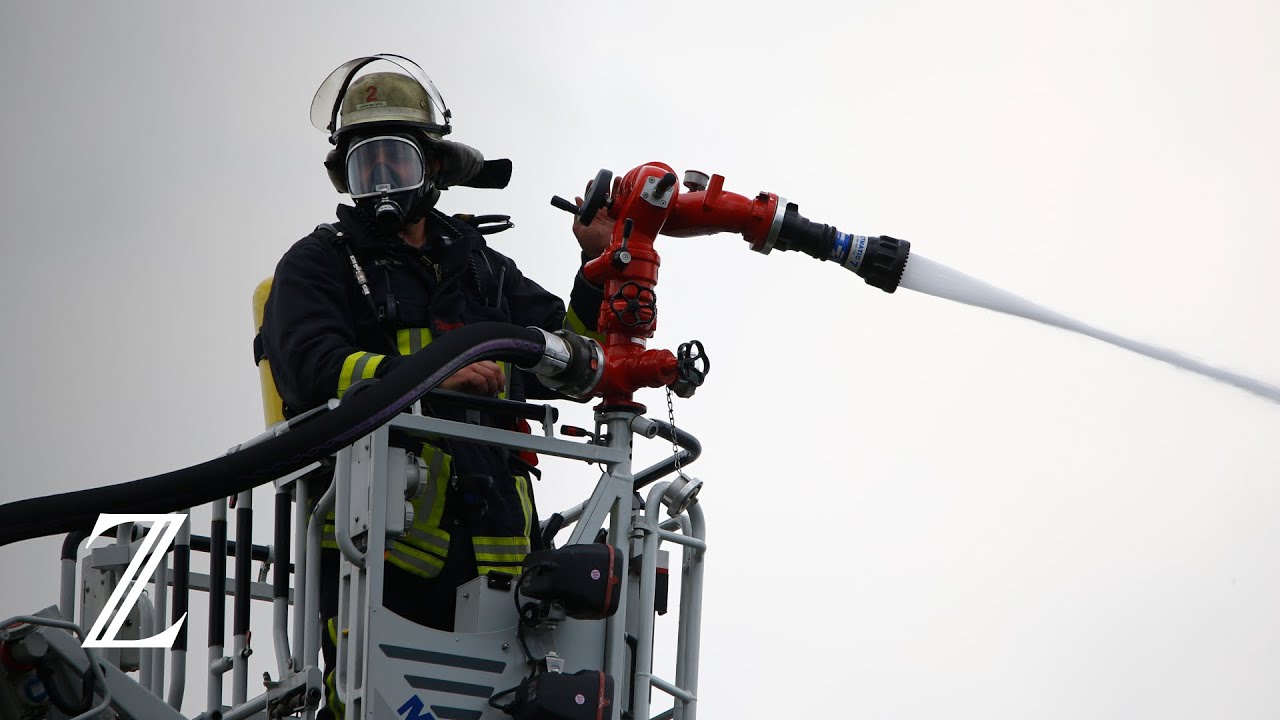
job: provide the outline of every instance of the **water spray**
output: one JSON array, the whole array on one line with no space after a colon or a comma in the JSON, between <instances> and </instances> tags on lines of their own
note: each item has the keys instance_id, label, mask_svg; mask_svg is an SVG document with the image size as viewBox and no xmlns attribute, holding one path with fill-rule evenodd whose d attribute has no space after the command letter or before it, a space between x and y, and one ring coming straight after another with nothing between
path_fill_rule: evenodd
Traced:
<instances>
[{"instance_id":1,"label":"water spray","mask_svg":"<svg viewBox=\"0 0 1280 720\"><path fill-rule=\"evenodd\" d=\"M1200 362L1172 351L1094 328L911 252L910 242L890 237L849 234L801 216L795 203L763 190L751 198L723 190L724 176L687 171L682 180L687 192L677 189L675 172L666 164L654 162L635 168L616 180L608 170L601 170L589 185L581 207L559 197L552 197L552 205L575 214L586 225L602 210L617 221L611 242L601 256L584 265L584 276L605 289L597 327L606 338L597 358L598 373L578 397L602 397L607 405L635 406L631 393L643 387L669 387L686 397L701 383L706 371L666 350L646 350L646 342L656 328L657 310L655 289L660 258L652 246L656 236L689 237L729 232L741 235L755 251L766 254L773 250L802 252L823 261L833 262L863 278L866 283L891 294L900 286L930 295L1025 318L1095 338L1280 402L1279 387Z\"/></svg>"},{"instance_id":2,"label":"water spray","mask_svg":"<svg viewBox=\"0 0 1280 720\"><path fill-rule=\"evenodd\" d=\"M1275 402L1280 402L1280 389L1265 382L1210 365L1167 349L1121 336L1086 324L1038 305L1012 293L1000 289L930 259L915 255L900 281L902 287L938 297L1025 318L1051 326L1082 334L1242 389Z\"/></svg>"}]
</instances>

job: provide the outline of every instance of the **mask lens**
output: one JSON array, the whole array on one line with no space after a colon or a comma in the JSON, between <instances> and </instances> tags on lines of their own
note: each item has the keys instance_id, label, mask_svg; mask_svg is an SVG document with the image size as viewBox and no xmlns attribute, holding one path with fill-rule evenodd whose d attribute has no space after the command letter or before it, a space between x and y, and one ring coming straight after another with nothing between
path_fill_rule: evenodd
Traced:
<instances>
[{"instance_id":1,"label":"mask lens","mask_svg":"<svg viewBox=\"0 0 1280 720\"><path fill-rule=\"evenodd\" d=\"M422 186L425 177L423 158L416 145L405 138L389 136L371 138L354 144L347 154L347 170L348 188L353 199L414 189Z\"/></svg>"}]
</instances>

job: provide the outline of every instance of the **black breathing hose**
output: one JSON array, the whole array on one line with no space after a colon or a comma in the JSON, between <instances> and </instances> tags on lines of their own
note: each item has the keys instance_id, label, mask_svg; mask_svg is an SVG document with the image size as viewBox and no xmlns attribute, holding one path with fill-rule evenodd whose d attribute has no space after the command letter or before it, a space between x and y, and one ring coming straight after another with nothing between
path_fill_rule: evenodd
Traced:
<instances>
[{"instance_id":1,"label":"black breathing hose","mask_svg":"<svg viewBox=\"0 0 1280 720\"><path fill-rule=\"evenodd\" d=\"M13 502L0 506L0 545L92 527L99 513L160 513L177 512L251 489L329 455L380 427L462 367L484 359L500 359L531 367L541 358L545 345L543 332L507 323L476 323L448 332L409 358L401 367L336 407L278 436L195 466L129 482Z\"/></svg>"}]
</instances>

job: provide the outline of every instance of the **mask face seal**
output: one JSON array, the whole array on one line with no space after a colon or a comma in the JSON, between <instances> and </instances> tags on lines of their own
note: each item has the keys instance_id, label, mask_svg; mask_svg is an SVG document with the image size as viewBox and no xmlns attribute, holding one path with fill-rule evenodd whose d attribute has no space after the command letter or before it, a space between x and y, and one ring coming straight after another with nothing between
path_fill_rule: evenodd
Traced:
<instances>
[{"instance_id":1,"label":"mask face seal","mask_svg":"<svg viewBox=\"0 0 1280 720\"><path fill-rule=\"evenodd\" d=\"M369 138L353 143L346 155L346 174L349 193L358 206L364 207L371 215L380 234L393 234L408 223L415 222L427 208L418 206L429 193L429 185L424 158L418 145L405 137L389 135Z\"/></svg>"},{"instance_id":2,"label":"mask face seal","mask_svg":"<svg viewBox=\"0 0 1280 720\"><path fill-rule=\"evenodd\" d=\"M352 198L358 200L375 195L396 193L421 187L425 181L425 167L422 155L416 144L405 138L397 136L381 136L362 140L352 145L348 152L346 161L348 186Z\"/></svg>"}]
</instances>

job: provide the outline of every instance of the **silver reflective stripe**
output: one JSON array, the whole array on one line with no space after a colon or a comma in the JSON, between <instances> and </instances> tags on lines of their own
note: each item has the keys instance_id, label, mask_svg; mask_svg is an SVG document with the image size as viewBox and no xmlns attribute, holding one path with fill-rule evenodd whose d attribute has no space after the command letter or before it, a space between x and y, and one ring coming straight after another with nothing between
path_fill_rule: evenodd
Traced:
<instances>
[{"instance_id":1,"label":"silver reflective stripe","mask_svg":"<svg viewBox=\"0 0 1280 720\"><path fill-rule=\"evenodd\" d=\"M413 541L409 544L416 544L422 546L430 546L430 548L423 547L423 549L437 549L441 555L447 554L449 546L449 541L426 532L418 528L414 527L408 530L405 535L401 538L401 542L406 542Z\"/></svg>"},{"instance_id":2,"label":"silver reflective stripe","mask_svg":"<svg viewBox=\"0 0 1280 720\"><path fill-rule=\"evenodd\" d=\"M482 538L477 538L473 545L476 556L485 555L494 560L498 556L517 556L522 557L528 554L530 547L528 539L520 539L512 538L512 543L492 544L481 543ZM519 563L519 558L511 561Z\"/></svg>"},{"instance_id":3,"label":"silver reflective stripe","mask_svg":"<svg viewBox=\"0 0 1280 720\"><path fill-rule=\"evenodd\" d=\"M443 570L443 561L439 561L438 565L416 557L406 552L397 551L393 546L388 560L403 567L428 578L435 578Z\"/></svg>"},{"instance_id":4,"label":"silver reflective stripe","mask_svg":"<svg viewBox=\"0 0 1280 720\"><path fill-rule=\"evenodd\" d=\"M357 359L353 367L351 374L351 384L354 384L360 380L365 378L364 373L366 367L373 355L366 353Z\"/></svg>"},{"instance_id":5,"label":"silver reflective stripe","mask_svg":"<svg viewBox=\"0 0 1280 720\"><path fill-rule=\"evenodd\" d=\"M515 487L520 499L524 521L524 527L523 534L526 538L530 536L532 515L532 504L528 490L528 481L526 477L521 475L514 476Z\"/></svg>"},{"instance_id":6,"label":"silver reflective stripe","mask_svg":"<svg viewBox=\"0 0 1280 720\"><path fill-rule=\"evenodd\" d=\"M411 530L416 530L420 533L424 530L438 529L443 512L447 482L444 471L446 454L443 450L424 444L423 455L429 454L426 486L418 498L414 499L415 517Z\"/></svg>"},{"instance_id":7,"label":"silver reflective stripe","mask_svg":"<svg viewBox=\"0 0 1280 720\"><path fill-rule=\"evenodd\" d=\"M440 474L443 468L444 459L446 454L438 448L434 448L428 463L428 476L429 481L441 481Z\"/></svg>"},{"instance_id":8,"label":"silver reflective stripe","mask_svg":"<svg viewBox=\"0 0 1280 720\"><path fill-rule=\"evenodd\" d=\"M401 355L411 355L422 349L432 341L432 336L429 328L405 328L396 331L397 349Z\"/></svg>"}]
</instances>

